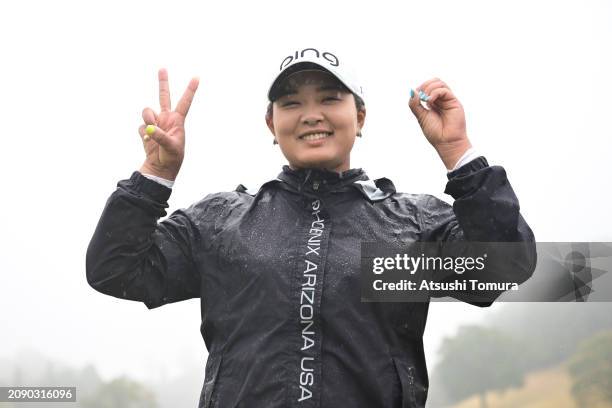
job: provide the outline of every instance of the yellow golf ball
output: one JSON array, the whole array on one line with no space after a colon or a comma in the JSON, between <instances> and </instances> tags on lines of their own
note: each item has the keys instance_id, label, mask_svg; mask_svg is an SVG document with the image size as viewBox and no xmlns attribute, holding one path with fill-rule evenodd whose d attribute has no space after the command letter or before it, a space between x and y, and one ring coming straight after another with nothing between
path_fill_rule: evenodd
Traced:
<instances>
[{"instance_id":1,"label":"yellow golf ball","mask_svg":"<svg viewBox=\"0 0 612 408\"><path fill-rule=\"evenodd\" d=\"M145 130L145 131L148 135L152 135L155 131L155 126L151 125L148 125Z\"/></svg>"}]
</instances>

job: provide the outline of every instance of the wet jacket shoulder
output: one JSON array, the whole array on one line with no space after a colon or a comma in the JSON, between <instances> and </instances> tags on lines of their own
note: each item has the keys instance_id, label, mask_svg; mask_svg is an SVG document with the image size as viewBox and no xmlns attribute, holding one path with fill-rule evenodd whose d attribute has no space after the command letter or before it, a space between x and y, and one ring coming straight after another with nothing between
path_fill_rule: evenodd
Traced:
<instances>
[{"instance_id":1,"label":"wet jacket shoulder","mask_svg":"<svg viewBox=\"0 0 612 408\"><path fill-rule=\"evenodd\" d=\"M492 247L503 254L492 261L487 269L487 274L465 273L461 278L468 279L476 279L482 282L504 282L520 284L526 281L534 272L537 260L534 234L521 214L519 202L511 186L504 168L500 166L490 166L484 157L480 157L447 174L448 182L444 192L454 198L452 206L433 195L424 194L404 198L417 204L422 232L419 240L430 242L448 242L513 243L512 245ZM477 296L474 292L467 293L453 292L450 296L477 306L489 306L504 291L490 292L484 299L476 300ZM454 273L436 280L450 281L458 277ZM432 297L439 297L432 292Z\"/></svg>"},{"instance_id":2,"label":"wet jacket shoulder","mask_svg":"<svg viewBox=\"0 0 612 408\"><path fill-rule=\"evenodd\" d=\"M130 178L119 182L116 190L108 199L87 250L86 271L88 283L99 292L123 299L141 301L150 309L169 303L200 297L201 277L196 266L199 254L194 248L209 244L215 236L215 231L222 228L220 224L225 210L235 204L239 197L236 192L224 192L209 194L188 208L175 211L165 220L158 222L160 218L165 216L171 189L134 172Z\"/></svg>"}]
</instances>

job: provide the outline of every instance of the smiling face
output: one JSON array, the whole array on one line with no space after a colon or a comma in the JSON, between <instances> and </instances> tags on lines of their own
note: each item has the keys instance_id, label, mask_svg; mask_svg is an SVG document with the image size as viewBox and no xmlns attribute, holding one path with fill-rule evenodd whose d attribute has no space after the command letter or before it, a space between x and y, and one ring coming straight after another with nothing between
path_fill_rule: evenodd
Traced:
<instances>
[{"instance_id":1,"label":"smiling face","mask_svg":"<svg viewBox=\"0 0 612 408\"><path fill-rule=\"evenodd\" d=\"M350 154L356 135L363 126L365 118L365 108L357 112L354 96L330 73L319 71L301 71L287 77L281 85L280 96L272 104L272 115L266 117L267 124L277 141L290 166L295 169L311 167L322 168L338 172L350 169Z\"/></svg>"}]
</instances>

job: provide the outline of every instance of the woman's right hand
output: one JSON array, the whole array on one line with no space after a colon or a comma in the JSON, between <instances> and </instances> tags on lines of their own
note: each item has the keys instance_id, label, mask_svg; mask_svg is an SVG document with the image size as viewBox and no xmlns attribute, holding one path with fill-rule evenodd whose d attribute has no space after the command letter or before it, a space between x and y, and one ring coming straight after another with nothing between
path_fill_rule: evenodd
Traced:
<instances>
[{"instance_id":1,"label":"woman's right hand","mask_svg":"<svg viewBox=\"0 0 612 408\"><path fill-rule=\"evenodd\" d=\"M199 83L198 77L192 78L187 88L178 103L175 110L171 112L170 96L167 71L163 68L158 71L159 85L160 113L158 114L148 107L143 110L142 115L144 122L139 128L139 133L141 137L146 155L145 161L141 167L140 172L171 180L175 180L181 166L184 156L185 138L184 123ZM148 134L146 130L149 125L155 126L153 134Z\"/></svg>"}]
</instances>

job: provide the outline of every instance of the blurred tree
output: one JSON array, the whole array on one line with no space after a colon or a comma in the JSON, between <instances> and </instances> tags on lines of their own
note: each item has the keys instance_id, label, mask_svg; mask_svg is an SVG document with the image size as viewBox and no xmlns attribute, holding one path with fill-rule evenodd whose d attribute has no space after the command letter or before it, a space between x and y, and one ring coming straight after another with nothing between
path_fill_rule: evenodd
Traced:
<instances>
[{"instance_id":1,"label":"blurred tree","mask_svg":"<svg viewBox=\"0 0 612 408\"><path fill-rule=\"evenodd\" d=\"M122 377L101 385L96 392L80 401L80 406L84 408L157 408L158 406L154 393L149 390L137 382Z\"/></svg>"},{"instance_id":2,"label":"blurred tree","mask_svg":"<svg viewBox=\"0 0 612 408\"><path fill-rule=\"evenodd\" d=\"M78 374L78 378L75 384L77 387L78 396L82 396L92 394L102 384L102 380L93 364L88 364L80 370Z\"/></svg>"},{"instance_id":3,"label":"blurred tree","mask_svg":"<svg viewBox=\"0 0 612 408\"><path fill-rule=\"evenodd\" d=\"M595 335L581 342L576 352L569 361L569 371L573 381L572 389L572 393L579 406L590 406L602 399L608 402L612 403L612 331L606 331Z\"/></svg>"},{"instance_id":4,"label":"blurred tree","mask_svg":"<svg viewBox=\"0 0 612 408\"><path fill-rule=\"evenodd\" d=\"M564 302L544 303L511 303L504 303L502 308L491 314L487 326L496 328L525 342L526 346L525 353L529 353L529 358L525 359L530 371L550 367L565 361L572 356L580 342L598 332L612 329L612 316L608 303L603 302L581 303ZM534 328L537 328L537 336L534 336Z\"/></svg>"},{"instance_id":5,"label":"blurred tree","mask_svg":"<svg viewBox=\"0 0 612 408\"><path fill-rule=\"evenodd\" d=\"M454 337L444 339L440 349L441 358L436 368L440 376L440 381L445 389L445 393L452 402L457 402L475 394L480 395L481 407L486 408L486 391L502 391L508 388L522 386L525 370L525 366L522 351L523 345L499 330L475 326L462 326Z\"/></svg>"}]
</instances>

